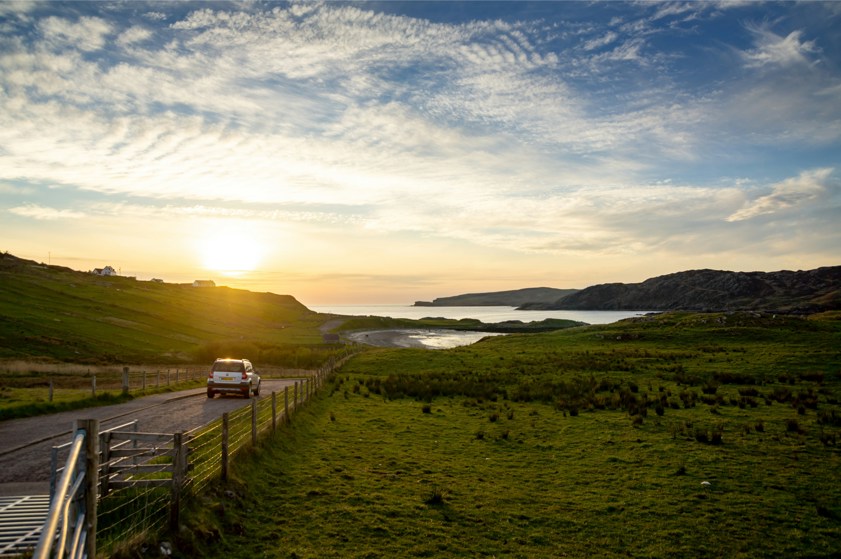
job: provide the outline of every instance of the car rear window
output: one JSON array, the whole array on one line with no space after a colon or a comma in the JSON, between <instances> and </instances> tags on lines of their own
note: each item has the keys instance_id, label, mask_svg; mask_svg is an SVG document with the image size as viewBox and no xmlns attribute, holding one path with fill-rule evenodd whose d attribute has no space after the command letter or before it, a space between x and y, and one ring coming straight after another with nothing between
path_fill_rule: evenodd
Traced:
<instances>
[{"instance_id":1,"label":"car rear window","mask_svg":"<svg viewBox=\"0 0 841 559\"><path fill-rule=\"evenodd\" d=\"M212 371L215 372L243 372L244 368L244 365L242 361L218 361L213 364Z\"/></svg>"}]
</instances>

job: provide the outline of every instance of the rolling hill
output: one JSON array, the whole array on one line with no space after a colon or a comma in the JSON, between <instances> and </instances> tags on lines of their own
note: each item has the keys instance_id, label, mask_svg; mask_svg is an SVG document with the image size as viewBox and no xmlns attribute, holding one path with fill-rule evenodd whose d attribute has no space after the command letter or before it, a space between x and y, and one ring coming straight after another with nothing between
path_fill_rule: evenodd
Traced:
<instances>
[{"instance_id":1,"label":"rolling hill","mask_svg":"<svg viewBox=\"0 0 841 559\"><path fill-rule=\"evenodd\" d=\"M467 294L437 298L430 302L422 301L415 302L414 306L446 307L455 306L512 306L516 307L528 303L553 303L561 298L576 292L576 289L560 289L543 287L504 291Z\"/></svg>"},{"instance_id":2,"label":"rolling hill","mask_svg":"<svg viewBox=\"0 0 841 559\"><path fill-rule=\"evenodd\" d=\"M195 288L188 284L166 284L116 276L105 277L21 259L6 253L0 255L0 359L43 359L80 362L174 362L204 359L203 352L248 350L250 355L261 351L267 358L273 351L280 360L279 347L320 344L322 339L318 327L324 319L291 296L252 292L224 287Z\"/></svg>"},{"instance_id":3,"label":"rolling hill","mask_svg":"<svg viewBox=\"0 0 841 559\"><path fill-rule=\"evenodd\" d=\"M661 311L667 310L722 311L746 310L807 313L841 309L841 265L806 271L751 272L735 272L704 269L680 272L656 277L637 284L612 283L592 286L561 298L552 303L531 303L520 306L524 310L638 310Z\"/></svg>"}]
</instances>

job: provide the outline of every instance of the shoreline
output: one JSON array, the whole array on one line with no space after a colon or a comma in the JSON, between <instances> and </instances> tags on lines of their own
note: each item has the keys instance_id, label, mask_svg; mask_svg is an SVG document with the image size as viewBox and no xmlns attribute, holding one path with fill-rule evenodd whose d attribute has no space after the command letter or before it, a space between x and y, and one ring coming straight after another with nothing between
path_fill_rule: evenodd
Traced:
<instances>
[{"instance_id":1,"label":"shoreline","mask_svg":"<svg viewBox=\"0 0 841 559\"><path fill-rule=\"evenodd\" d=\"M427 328L415 328L411 329L393 329L371 330L351 332L344 334L348 339L354 342L376 347L393 348L440 349L447 349L472 344L486 337L500 335L495 333Z\"/></svg>"}]
</instances>

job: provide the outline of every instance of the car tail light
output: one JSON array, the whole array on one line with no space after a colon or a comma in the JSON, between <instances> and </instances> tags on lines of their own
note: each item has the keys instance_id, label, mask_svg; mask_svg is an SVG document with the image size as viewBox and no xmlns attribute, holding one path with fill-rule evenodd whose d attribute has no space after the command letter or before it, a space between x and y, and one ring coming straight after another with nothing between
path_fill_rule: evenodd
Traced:
<instances>
[{"instance_id":1,"label":"car tail light","mask_svg":"<svg viewBox=\"0 0 841 559\"><path fill-rule=\"evenodd\" d=\"M244 371L242 373L242 380L247 380L247 373L248 372Z\"/></svg>"},{"instance_id":2,"label":"car tail light","mask_svg":"<svg viewBox=\"0 0 841 559\"><path fill-rule=\"evenodd\" d=\"M209 371L208 377L206 378L211 379L212 379L214 375L213 371L211 371L213 370Z\"/></svg>"}]
</instances>

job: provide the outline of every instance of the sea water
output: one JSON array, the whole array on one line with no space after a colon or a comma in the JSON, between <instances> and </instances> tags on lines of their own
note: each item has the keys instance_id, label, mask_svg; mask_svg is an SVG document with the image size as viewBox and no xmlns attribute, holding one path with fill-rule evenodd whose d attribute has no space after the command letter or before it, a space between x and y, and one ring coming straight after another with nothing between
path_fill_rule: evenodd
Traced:
<instances>
[{"instance_id":1,"label":"sea water","mask_svg":"<svg viewBox=\"0 0 841 559\"><path fill-rule=\"evenodd\" d=\"M429 317L455 319L471 318L487 323L495 323L516 320L525 323L552 318L572 320L592 324L607 324L626 318L644 315L645 311L520 311L513 307L505 306L433 307L418 307L407 305L327 305L323 306L309 306L311 310L322 313L356 316L376 316L396 318L419 319ZM431 329L403 329L390 332L387 344L392 347L423 347L429 349L444 349L471 344L492 334L480 332ZM356 341L375 345L379 337L373 333L368 336L362 333L350 336Z\"/></svg>"},{"instance_id":2,"label":"sea water","mask_svg":"<svg viewBox=\"0 0 841 559\"><path fill-rule=\"evenodd\" d=\"M321 305L308 307L315 312L357 316L378 316L396 318L419 319L429 317L438 317L452 319L472 318L487 323L493 323L517 320L524 322L541 321L545 319L564 319L594 324L609 324L625 318L645 315L647 311L604 311L518 310L514 307L506 306L474 306L438 307L403 305Z\"/></svg>"}]
</instances>

